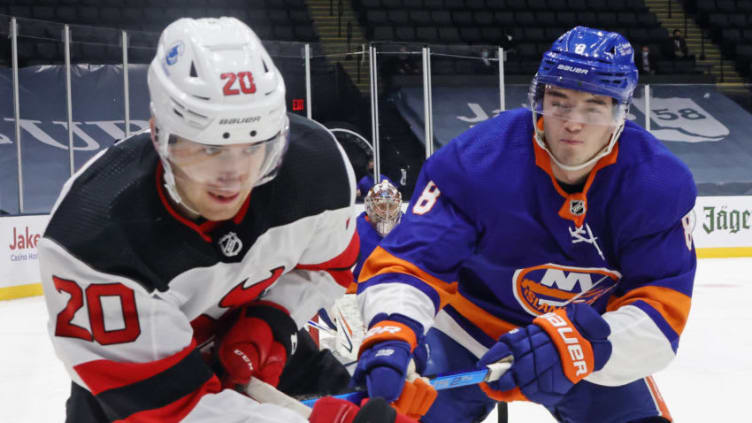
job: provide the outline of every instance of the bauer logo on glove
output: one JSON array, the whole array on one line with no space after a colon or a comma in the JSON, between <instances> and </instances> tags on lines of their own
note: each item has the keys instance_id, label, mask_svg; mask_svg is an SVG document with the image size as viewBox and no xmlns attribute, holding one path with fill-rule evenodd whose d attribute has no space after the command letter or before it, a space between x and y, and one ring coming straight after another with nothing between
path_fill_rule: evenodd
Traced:
<instances>
[{"instance_id":1,"label":"bauer logo on glove","mask_svg":"<svg viewBox=\"0 0 752 423\"><path fill-rule=\"evenodd\" d=\"M548 321L556 330L561 339L564 343L571 359L571 364L576 369L575 376L586 375L590 373L588 364L585 359L586 354L583 350L583 345L580 340L575 334L575 329L562 317L553 313L543 315L539 317ZM557 343L555 337L553 342Z\"/></svg>"}]
</instances>

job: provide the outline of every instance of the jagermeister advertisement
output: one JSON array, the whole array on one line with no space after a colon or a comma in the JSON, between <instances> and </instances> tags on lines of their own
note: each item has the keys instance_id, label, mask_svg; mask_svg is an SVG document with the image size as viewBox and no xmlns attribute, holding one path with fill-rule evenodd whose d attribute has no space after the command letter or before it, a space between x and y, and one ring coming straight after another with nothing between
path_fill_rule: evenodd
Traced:
<instances>
[{"instance_id":1,"label":"jagermeister advertisement","mask_svg":"<svg viewBox=\"0 0 752 423\"><path fill-rule=\"evenodd\" d=\"M698 197L694 212L694 229L693 234L697 248L730 248L739 247L752 248L752 196L715 196L711 197Z\"/></svg>"}]
</instances>

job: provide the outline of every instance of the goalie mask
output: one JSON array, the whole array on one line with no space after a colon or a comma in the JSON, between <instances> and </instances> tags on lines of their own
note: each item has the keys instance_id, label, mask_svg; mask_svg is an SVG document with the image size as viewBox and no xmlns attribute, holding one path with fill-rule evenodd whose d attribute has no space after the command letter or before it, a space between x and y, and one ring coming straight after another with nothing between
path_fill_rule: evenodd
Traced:
<instances>
[{"instance_id":1,"label":"goalie mask","mask_svg":"<svg viewBox=\"0 0 752 423\"><path fill-rule=\"evenodd\" d=\"M400 222L402 213L401 208L401 194L388 180L384 180L371 188L364 199L365 209L367 215L371 223L379 234L384 237Z\"/></svg>"},{"instance_id":2,"label":"goalie mask","mask_svg":"<svg viewBox=\"0 0 752 423\"><path fill-rule=\"evenodd\" d=\"M533 112L533 125L535 129L535 139L538 145L546 151L554 162L564 170L574 171L586 168L611 152L623 129L624 123L638 78L638 71L633 61L633 48L621 34L578 26L565 33L554 42L550 50L545 53L538 70L532 81L529 92L529 104ZM547 118L578 122L583 124L608 127L613 128L608 142L604 148L584 163L573 166L563 164L553 155L545 142L543 132L537 125L540 116ZM596 107L589 101L575 101L571 99L544 101L547 93L558 90L556 88L574 90L611 98L611 103L603 107Z\"/></svg>"},{"instance_id":3,"label":"goalie mask","mask_svg":"<svg viewBox=\"0 0 752 423\"><path fill-rule=\"evenodd\" d=\"M161 35L156 55L149 66L148 85L151 100L150 107L154 121L155 145L164 167L165 186L172 199L197 214L186 202L178 182L184 180L193 187L200 186L220 203L238 195L247 195L253 187L267 182L275 177L288 144L289 125L285 105L285 86L281 75L255 33L238 19L224 18L181 19L170 24Z\"/></svg>"}]
</instances>

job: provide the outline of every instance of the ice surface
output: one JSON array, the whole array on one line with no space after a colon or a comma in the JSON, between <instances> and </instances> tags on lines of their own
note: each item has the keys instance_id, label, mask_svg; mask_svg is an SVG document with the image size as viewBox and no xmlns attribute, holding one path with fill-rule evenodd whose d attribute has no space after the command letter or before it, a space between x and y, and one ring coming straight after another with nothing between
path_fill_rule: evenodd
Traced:
<instances>
[{"instance_id":1,"label":"ice surface","mask_svg":"<svg viewBox=\"0 0 752 423\"><path fill-rule=\"evenodd\" d=\"M683 423L717 421L749 421L749 382L752 378L752 314L747 307L752 295L752 258L736 259L704 259L699 261L691 314L683 336L677 358L669 367L654 376L676 422ZM21 423L47 423L64 421L64 404L69 392L69 379L63 367L57 359L46 333L47 314L42 297L0 302L0 337L3 341L0 350L0 422ZM531 423L555 421L543 408L532 404L512 403L509 410L510 422ZM497 419L495 411L484 423L495 423Z\"/></svg>"}]
</instances>

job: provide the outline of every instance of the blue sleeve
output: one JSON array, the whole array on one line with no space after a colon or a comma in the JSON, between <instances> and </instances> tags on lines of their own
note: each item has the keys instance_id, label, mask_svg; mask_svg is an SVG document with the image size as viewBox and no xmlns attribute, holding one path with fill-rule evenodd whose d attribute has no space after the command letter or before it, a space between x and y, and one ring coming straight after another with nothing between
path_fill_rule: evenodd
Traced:
<instances>
[{"instance_id":1,"label":"blue sleeve","mask_svg":"<svg viewBox=\"0 0 752 423\"><path fill-rule=\"evenodd\" d=\"M452 282L458 279L457 273L463 261L473 253L478 239L478 232L468 216L452 201L451 194L441 191L442 187L435 184L424 167L420 175L412 198L401 223L382 241L381 246L391 254L416 266L434 277L446 282Z\"/></svg>"},{"instance_id":2,"label":"blue sleeve","mask_svg":"<svg viewBox=\"0 0 752 423\"><path fill-rule=\"evenodd\" d=\"M619 264L622 274L621 286L609 303L609 311L624 305L634 305L649 315L675 350L689 314L697 261L695 248L692 241L693 213L696 191L692 176L688 169L677 161L662 161L659 166L647 164L633 174L626 192L620 196L623 200L614 211L614 232L617 238ZM632 199L640 199L639 204L634 204Z\"/></svg>"},{"instance_id":3,"label":"blue sleeve","mask_svg":"<svg viewBox=\"0 0 752 423\"><path fill-rule=\"evenodd\" d=\"M378 246L382 239L380 235L366 219L366 213L364 212L357 217L357 230L360 240L360 249L358 258L353 273L356 281L357 281L364 262L377 246Z\"/></svg>"}]
</instances>

